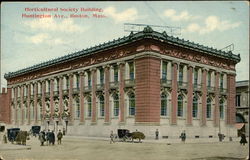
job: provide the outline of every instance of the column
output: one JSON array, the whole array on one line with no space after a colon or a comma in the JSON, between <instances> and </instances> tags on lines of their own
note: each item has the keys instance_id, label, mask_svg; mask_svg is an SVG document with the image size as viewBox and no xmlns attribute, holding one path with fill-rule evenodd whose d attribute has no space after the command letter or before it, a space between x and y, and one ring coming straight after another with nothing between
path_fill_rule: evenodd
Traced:
<instances>
[{"instance_id":1,"label":"column","mask_svg":"<svg viewBox=\"0 0 250 160\"><path fill-rule=\"evenodd\" d=\"M34 110L35 124L39 123L38 122L38 115L37 112L38 114L37 101L37 95L38 85L36 81L34 84Z\"/></svg>"},{"instance_id":2,"label":"column","mask_svg":"<svg viewBox=\"0 0 250 160\"><path fill-rule=\"evenodd\" d=\"M110 67L108 64L107 67L106 65L104 69L105 75L105 84L104 88L105 94L105 105L104 103L105 107L104 105L105 115L105 123L109 123L110 121L110 115L109 100L109 95L110 97L109 93L109 89L110 77Z\"/></svg>"},{"instance_id":3,"label":"column","mask_svg":"<svg viewBox=\"0 0 250 160\"><path fill-rule=\"evenodd\" d=\"M62 117L61 116L63 112L63 76L59 76L59 107L60 121L62 121Z\"/></svg>"},{"instance_id":4,"label":"column","mask_svg":"<svg viewBox=\"0 0 250 160\"><path fill-rule=\"evenodd\" d=\"M177 123L177 66L178 66L177 62L173 62L172 65L172 85L171 100L172 104L171 113L171 123L172 125L176 125Z\"/></svg>"},{"instance_id":5,"label":"column","mask_svg":"<svg viewBox=\"0 0 250 160\"><path fill-rule=\"evenodd\" d=\"M46 81L44 79L41 83L43 84L41 84L42 86L42 92L41 90L42 94L42 114L41 112L42 116L43 121L44 120L45 112L46 108L44 107L46 107L45 104L45 98L46 86L45 85Z\"/></svg>"},{"instance_id":6,"label":"column","mask_svg":"<svg viewBox=\"0 0 250 160\"><path fill-rule=\"evenodd\" d=\"M236 121L235 112L236 114L235 105L236 107L235 102L236 91L235 76L237 75L233 74L228 74L227 77L227 96L228 94L227 101L227 112L226 123L229 125L234 125Z\"/></svg>"},{"instance_id":7,"label":"column","mask_svg":"<svg viewBox=\"0 0 250 160\"><path fill-rule=\"evenodd\" d=\"M14 117L15 115L14 120L15 124L17 124L17 107L18 109L17 101L18 93L17 95L18 90L18 86L14 88L14 99L15 103L14 101L15 105L15 108Z\"/></svg>"},{"instance_id":8,"label":"column","mask_svg":"<svg viewBox=\"0 0 250 160\"><path fill-rule=\"evenodd\" d=\"M80 124L84 124L84 93L83 95L84 91L84 82L85 78L84 76L84 72L81 72L79 73L80 77Z\"/></svg>"},{"instance_id":9,"label":"column","mask_svg":"<svg viewBox=\"0 0 250 160\"><path fill-rule=\"evenodd\" d=\"M92 81L92 122L91 120L92 124L96 124L96 118L97 120L96 111L96 76L97 78L96 73L96 68L92 68L94 69L91 69Z\"/></svg>"},{"instance_id":10,"label":"column","mask_svg":"<svg viewBox=\"0 0 250 160\"><path fill-rule=\"evenodd\" d=\"M31 111L30 106L30 102L31 88L31 84L28 84L28 88L27 93L28 97L27 95L27 101L28 113L25 114L28 114L28 124L32 123L31 122L31 121L30 117L31 119L30 114L30 109Z\"/></svg>"},{"instance_id":11,"label":"column","mask_svg":"<svg viewBox=\"0 0 250 160\"><path fill-rule=\"evenodd\" d=\"M193 100L193 69L194 67L190 65L188 67L188 76L187 74L188 80L188 86L187 101L187 119L186 121L187 125L192 125L192 116Z\"/></svg>"},{"instance_id":12,"label":"column","mask_svg":"<svg viewBox=\"0 0 250 160\"><path fill-rule=\"evenodd\" d=\"M49 90L50 94L50 108L51 116L51 120L53 120L54 110L54 80L56 79L50 79L50 92Z\"/></svg>"},{"instance_id":13,"label":"column","mask_svg":"<svg viewBox=\"0 0 250 160\"><path fill-rule=\"evenodd\" d=\"M69 121L71 125L73 122L73 115L74 117L73 110L73 74L69 74L69 93L68 91L69 99L69 107L68 105L70 114Z\"/></svg>"},{"instance_id":14,"label":"column","mask_svg":"<svg viewBox=\"0 0 250 160\"><path fill-rule=\"evenodd\" d=\"M202 74L202 109L201 113L202 111L201 116L201 125L204 126L206 125L206 118L207 102L207 74L208 70L205 68L204 67Z\"/></svg>"},{"instance_id":15,"label":"column","mask_svg":"<svg viewBox=\"0 0 250 160\"><path fill-rule=\"evenodd\" d=\"M122 62L118 64L119 66L120 73L119 77L120 75L119 91L120 95L119 93L119 108L120 106L119 113L119 121L120 123L124 123L125 121L125 116L124 118L125 114L124 113L125 109L125 105L124 90L124 83L125 83L124 79L125 75L124 76L125 72L125 64L126 63Z\"/></svg>"},{"instance_id":16,"label":"column","mask_svg":"<svg viewBox=\"0 0 250 160\"><path fill-rule=\"evenodd\" d=\"M135 73L136 78L135 85L135 95L136 101L135 99L136 107L135 122L138 124L160 125L160 92L161 88L160 83L160 72L161 62L160 57L155 57L148 55L143 57L139 57L135 59L135 67L136 75Z\"/></svg>"},{"instance_id":17,"label":"column","mask_svg":"<svg viewBox=\"0 0 250 160\"><path fill-rule=\"evenodd\" d=\"M215 81L214 86L215 84L214 88L215 86L215 101L214 116L214 125L217 126L219 125L219 78L220 74L221 73L217 72L215 74Z\"/></svg>"},{"instance_id":18,"label":"column","mask_svg":"<svg viewBox=\"0 0 250 160\"><path fill-rule=\"evenodd\" d=\"M20 106L21 118L21 124L24 124L24 109L23 102L24 96L23 98L24 90L23 91L24 87L22 84L20 91L20 102L21 108Z\"/></svg>"}]
</instances>

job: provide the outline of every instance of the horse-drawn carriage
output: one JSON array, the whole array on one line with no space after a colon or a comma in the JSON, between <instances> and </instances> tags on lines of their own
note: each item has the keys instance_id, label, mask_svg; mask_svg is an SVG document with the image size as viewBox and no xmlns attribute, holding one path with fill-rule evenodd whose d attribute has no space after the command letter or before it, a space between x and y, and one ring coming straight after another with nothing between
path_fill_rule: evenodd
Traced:
<instances>
[{"instance_id":1,"label":"horse-drawn carriage","mask_svg":"<svg viewBox=\"0 0 250 160\"><path fill-rule=\"evenodd\" d=\"M141 132L138 132L138 131L130 133L128 129L118 129L118 138L122 140L124 142L128 141L132 141L132 143L134 139L139 139L139 142L141 142L141 139L145 139L145 135Z\"/></svg>"},{"instance_id":2,"label":"horse-drawn carriage","mask_svg":"<svg viewBox=\"0 0 250 160\"><path fill-rule=\"evenodd\" d=\"M7 129L7 136L9 141L13 143L14 143L14 141L18 144L26 145L26 140L29 140L29 133L26 131L21 131L20 128L9 128L11 129Z\"/></svg>"},{"instance_id":3,"label":"horse-drawn carriage","mask_svg":"<svg viewBox=\"0 0 250 160\"><path fill-rule=\"evenodd\" d=\"M41 128L41 126L32 126L30 130L30 134L36 137L38 135L39 135Z\"/></svg>"}]
</instances>

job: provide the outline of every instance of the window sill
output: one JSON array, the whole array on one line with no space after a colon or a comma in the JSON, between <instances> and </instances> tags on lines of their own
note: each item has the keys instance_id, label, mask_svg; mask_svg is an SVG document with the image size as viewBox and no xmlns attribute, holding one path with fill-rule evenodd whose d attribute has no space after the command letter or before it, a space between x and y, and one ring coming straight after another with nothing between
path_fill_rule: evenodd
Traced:
<instances>
[{"instance_id":1,"label":"window sill","mask_svg":"<svg viewBox=\"0 0 250 160\"><path fill-rule=\"evenodd\" d=\"M182 120L186 120L186 118L182 117L177 117L177 119Z\"/></svg>"},{"instance_id":2,"label":"window sill","mask_svg":"<svg viewBox=\"0 0 250 160\"><path fill-rule=\"evenodd\" d=\"M169 116L160 116L161 119L169 119Z\"/></svg>"},{"instance_id":3,"label":"window sill","mask_svg":"<svg viewBox=\"0 0 250 160\"><path fill-rule=\"evenodd\" d=\"M105 117L98 117L98 119L105 119Z\"/></svg>"},{"instance_id":4,"label":"window sill","mask_svg":"<svg viewBox=\"0 0 250 160\"><path fill-rule=\"evenodd\" d=\"M135 116L128 116L125 118L135 118Z\"/></svg>"}]
</instances>

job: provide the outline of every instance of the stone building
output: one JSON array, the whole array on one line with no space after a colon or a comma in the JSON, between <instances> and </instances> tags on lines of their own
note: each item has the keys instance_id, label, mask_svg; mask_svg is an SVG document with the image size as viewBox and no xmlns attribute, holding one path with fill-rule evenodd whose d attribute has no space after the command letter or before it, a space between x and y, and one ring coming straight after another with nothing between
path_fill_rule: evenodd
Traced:
<instances>
[{"instance_id":1,"label":"stone building","mask_svg":"<svg viewBox=\"0 0 250 160\"><path fill-rule=\"evenodd\" d=\"M67 134L90 136L108 136L111 130L115 131L120 128L125 128L131 131L139 130L145 133L146 137L153 137L157 128L160 133L160 137L171 138L178 138L181 132L185 130L188 138L217 137L219 132L229 136L237 136L237 131L235 127L235 66L240 60L240 56L230 52L226 52L167 35L165 32L161 33L153 31L150 27L145 27L143 31L136 33L131 32L128 36L107 42L87 49L14 72L5 74L10 95L10 102L7 107L10 108L11 117L10 121L11 125L29 129L31 125L40 125L46 128L55 129L67 127Z\"/></svg>"},{"instance_id":2,"label":"stone building","mask_svg":"<svg viewBox=\"0 0 250 160\"><path fill-rule=\"evenodd\" d=\"M237 121L236 126L238 130L238 135L240 135L240 132L245 132L248 137L249 135L249 80L244 80L246 81L237 81L236 84L236 123Z\"/></svg>"}]
</instances>

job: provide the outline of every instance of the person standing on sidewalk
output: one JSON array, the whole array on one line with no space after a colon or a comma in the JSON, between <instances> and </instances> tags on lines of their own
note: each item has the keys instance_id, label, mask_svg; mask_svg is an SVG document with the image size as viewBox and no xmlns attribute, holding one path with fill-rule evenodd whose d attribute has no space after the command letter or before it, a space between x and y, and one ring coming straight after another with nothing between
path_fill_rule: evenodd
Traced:
<instances>
[{"instance_id":1,"label":"person standing on sidewalk","mask_svg":"<svg viewBox=\"0 0 250 160\"><path fill-rule=\"evenodd\" d=\"M180 139L181 137L182 142L185 143L186 137L185 129L181 134Z\"/></svg>"},{"instance_id":2,"label":"person standing on sidewalk","mask_svg":"<svg viewBox=\"0 0 250 160\"><path fill-rule=\"evenodd\" d=\"M155 138L157 141L159 138L159 133L158 129L156 129L155 134L156 137Z\"/></svg>"},{"instance_id":3,"label":"person standing on sidewalk","mask_svg":"<svg viewBox=\"0 0 250 160\"><path fill-rule=\"evenodd\" d=\"M61 144L61 140L63 136L63 133L61 131L60 129L57 135L58 143L58 145Z\"/></svg>"},{"instance_id":4,"label":"person standing on sidewalk","mask_svg":"<svg viewBox=\"0 0 250 160\"><path fill-rule=\"evenodd\" d=\"M114 143L114 136L113 131L111 131L110 138L110 144L113 143Z\"/></svg>"},{"instance_id":5,"label":"person standing on sidewalk","mask_svg":"<svg viewBox=\"0 0 250 160\"><path fill-rule=\"evenodd\" d=\"M241 133L241 137L240 144L243 145L241 144L245 145L246 142L247 144L247 142L246 138L245 133Z\"/></svg>"}]
</instances>

